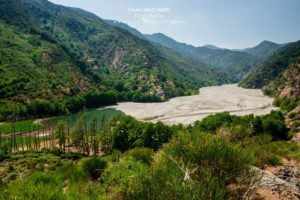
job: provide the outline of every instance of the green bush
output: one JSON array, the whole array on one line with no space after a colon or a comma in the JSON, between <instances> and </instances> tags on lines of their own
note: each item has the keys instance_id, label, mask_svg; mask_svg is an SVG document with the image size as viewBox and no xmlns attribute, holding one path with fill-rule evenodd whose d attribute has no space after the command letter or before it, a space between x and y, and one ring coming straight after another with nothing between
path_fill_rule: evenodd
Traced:
<instances>
[{"instance_id":1,"label":"green bush","mask_svg":"<svg viewBox=\"0 0 300 200\"><path fill-rule=\"evenodd\" d=\"M284 119L283 115L278 111L272 111L271 113L262 117L262 126L264 130L265 133L268 133L273 136L273 139L277 140L284 139L282 140L287 140L289 137L288 132L289 130L286 125Z\"/></svg>"},{"instance_id":2,"label":"green bush","mask_svg":"<svg viewBox=\"0 0 300 200\"><path fill-rule=\"evenodd\" d=\"M7 159L10 150L10 146L9 143L3 143L5 142L1 143L0 148L0 162L2 162L6 157Z\"/></svg>"},{"instance_id":3,"label":"green bush","mask_svg":"<svg viewBox=\"0 0 300 200\"><path fill-rule=\"evenodd\" d=\"M230 114L228 112L224 112L222 113L218 113L214 115L211 115L207 117L200 121L197 121L195 124L195 128L200 130L203 131L215 132L217 129L223 125L225 125L232 122L232 118Z\"/></svg>"},{"instance_id":4,"label":"green bush","mask_svg":"<svg viewBox=\"0 0 300 200\"><path fill-rule=\"evenodd\" d=\"M125 156L128 156L133 158L138 161L142 162L149 165L153 161L154 151L152 149L148 148L146 148L136 147L136 148L129 150L126 153L125 151Z\"/></svg>"},{"instance_id":5,"label":"green bush","mask_svg":"<svg viewBox=\"0 0 300 200\"><path fill-rule=\"evenodd\" d=\"M292 119L298 114L294 112L292 112L288 114L288 116L291 120Z\"/></svg>"},{"instance_id":6,"label":"green bush","mask_svg":"<svg viewBox=\"0 0 300 200\"><path fill-rule=\"evenodd\" d=\"M62 191L63 186L62 185L62 177L52 172L47 173L37 172L27 178L23 181L19 180L12 181L8 186L7 190L1 191L0 198L7 199L26 199L47 200L51 200L55 199L60 200L64 199Z\"/></svg>"},{"instance_id":7,"label":"green bush","mask_svg":"<svg viewBox=\"0 0 300 200\"><path fill-rule=\"evenodd\" d=\"M269 96L274 96L276 92L270 88L265 88L263 91L264 95Z\"/></svg>"},{"instance_id":8,"label":"green bush","mask_svg":"<svg viewBox=\"0 0 300 200\"><path fill-rule=\"evenodd\" d=\"M74 152L66 152L65 154L61 155L61 158L66 159L74 160L78 160L82 158L83 156L84 158L84 155L80 153Z\"/></svg>"},{"instance_id":9,"label":"green bush","mask_svg":"<svg viewBox=\"0 0 300 200\"><path fill-rule=\"evenodd\" d=\"M92 157L94 158L89 158L82 160L81 167L81 168L88 176L90 178L93 180L96 180L101 177L101 175L103 171L106 167L107 165L106 161L103 160L97 157Z\"/></svg>"},{"instance_id":10,"label":"green bush","mask_svg":"<svg viewBox=\"0 0 300 200\"><path fill-rule=\"evenodd\" d=\"M268 163L274 166L280 165L281 164L281 160L280 157L274 154L269 154L267 157L267 159Z\"/></svg>"},{"instance_id":11,"label":"green bush","mask_svg":"<svg viewBox=\"0 0 300 200\"><path fill-rule=\"evenodd\" d=\"M141 174L139 179L143 181L137 185L133 186L128 195L130 199L229 199L229 192L227 188L229 184L238 182L239 180L248 176L248 167L252 162L252 158L244 154L224 139L206 134L196 132L192 134L183 134L171 141L169 145L159 153L148 174ZM189 172L189 176L185 175Z\"/></svg>"},{"instance_id":12,"label":"green bush","mask_svg":"<svg viewBox=\"0 0 300 200\"><path fill-rule=\"evenodd\" d=\"M166 144L175 132L175 128L163 124L163 123L159 122L155 124L142 122L139 121L130 116L117 116L119 117L112 118L109 122L105 131L109 140L107 144L111 150L117 150L123 152L129 149L136 147L146 147L158 150L165 142Z\"/></svg>"},{"instance_id":13,"label":"green bush","mask_svg":"<svg viewBox=\"0 0 300 200\"><path fill-rule=\"evenodd\" d=\"M273 102L273 105L279 107L280 107L281 110L286 113L292 111L297 105L298 104L296 100L294 99L285 99L280 97L276 97Z\"/></svg>"},{"instance_id":14,"label":"green bush","mask_svg":"<svg viewBox=\"0 0 300 200\"><path fill-rule=\"evenodd\" d=\"M147 170L148 170L145 164L135 160L127 157L127 158L122 159L118 162L113 163L113 164L108 166L108 167L104 172L100 180L103 185L102 185L107 191L109 190L110 199L130 199L132 198L127 198L127 193L131 193L131 191L142 184L143 179L141 179L141 176L147 176Z\"/></svg>"}]
</instances>

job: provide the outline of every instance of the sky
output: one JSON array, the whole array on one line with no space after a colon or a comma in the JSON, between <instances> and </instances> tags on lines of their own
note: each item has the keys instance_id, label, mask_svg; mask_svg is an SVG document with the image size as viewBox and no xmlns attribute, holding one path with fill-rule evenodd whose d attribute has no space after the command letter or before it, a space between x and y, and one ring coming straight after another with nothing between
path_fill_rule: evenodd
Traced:
<instances>
[{"instance_id":1,"label":"sky","mask_svg":"<svg viewBox=\"0 0 300 200\"><path fill-rule=\"evenodd\" d=\"M128 24L143 33L149 34L161 32L178 41L197 46L202 46L208 44L212 44L222 48L239 49L248 47L252 47L265 40L281 43L296 41L300 39L300 0L50 0L51 2L62 5L80 8L93 13L104 19L110 19L120 21Z\"/></svg>"}]
</instances>

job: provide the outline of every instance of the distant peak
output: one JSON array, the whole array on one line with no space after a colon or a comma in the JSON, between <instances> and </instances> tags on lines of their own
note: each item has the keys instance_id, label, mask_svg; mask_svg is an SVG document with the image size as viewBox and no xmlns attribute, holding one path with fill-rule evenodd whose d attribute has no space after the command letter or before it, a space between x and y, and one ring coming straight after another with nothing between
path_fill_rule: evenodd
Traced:
<instances>
[{"instance_id":1,"label":"distant peak","mask_svg":"<svg viewBox=\"0 0 300 200\"><path fill-rule=\"evenodd\" d=\"M266 40L263 41L257 45L270 44L277 44L277 43Z\"/></svg>"},{"instance_id":2,"label":"distant peak","mask_svg":"<svg viewBox=\"0 0 300 200\"><path fill-rule=\"evenodd\" d=\"M215 50L218 49L222 49L214 45L208 44L203 46L204 47L205 47L209 49Z\"/></svg>"},{"instance_id":3,"label":"distant peak","mask_svg":"<svg viewBox=\"0 0 300 200\"><path fill-rule=\"evenodd\" d=\"M170 38L169 37L162 33L158 33L160 32L151 34L153 36L157 36L166 37Z\"/></svg>"}]
</instances>

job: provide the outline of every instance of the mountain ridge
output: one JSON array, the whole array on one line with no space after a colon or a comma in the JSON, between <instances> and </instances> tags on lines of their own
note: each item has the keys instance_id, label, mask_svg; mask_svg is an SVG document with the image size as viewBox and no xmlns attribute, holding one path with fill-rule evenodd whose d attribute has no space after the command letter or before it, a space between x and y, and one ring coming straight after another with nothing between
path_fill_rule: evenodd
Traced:
<instances>
[{"instance_id":1,"label":"mountain ridge","mask_svg":"<svg viewBox=\"0 0 300 200\"><path fill-rule=\"evenodd\" d=\"M300 69L300 40L289 44L284 47L275 53L263 62L244 80L239 84L243 87L250 88L263 88L267 94L276 96L278 95L285 98L293 98L300 99L300 90L299 86L300 82L300 77L299 73Z\"/></svg>"},{"instance_id":2,"label":"mountain ridge","mask_svg":"<svg viewBox=\"0 0 300 200\"><path fill-rule=\"evenodd\" d=\"M230 76L237 81L242 80L248 74L253 70L253 66L256 66L259 61L264 59L271 55L276 51L284 46L268 41L264 41L254 47L245 49L235 50L220 48L213 45L205 45L200 47L196 47L185 43L178 42L172 38L162 33L147 34L143 34L137 30L124 23L112 20L106 20L106 22L110 24L127 30L138 37L143 39L148 40L154 43L160 44L169 48L188 57L196 59L202 62L216 67L221 68Z\"/></svg>"}]
</instances>

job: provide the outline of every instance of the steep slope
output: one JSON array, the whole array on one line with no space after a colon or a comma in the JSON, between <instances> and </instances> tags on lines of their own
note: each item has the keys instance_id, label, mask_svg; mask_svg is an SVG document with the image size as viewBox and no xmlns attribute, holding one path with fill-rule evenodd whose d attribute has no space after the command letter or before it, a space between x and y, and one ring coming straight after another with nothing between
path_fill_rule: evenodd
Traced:
<instances>
[{"instance_id":1,"label":"steep slope","mask_svg":"<svg viewBox=\"0 0 300 200\"><path fill-rule=\"evenodd\" d=\"M105 19L104 21L108 24L112 26L118 27L124 29L128 31L134 35L142 39L146 39L145 35L140 32L137 30L131 27L125 23L124 23L114 20Z\"/></svg>"},{"instance_id":2,"label":"steep slope","mask_svg":"<svg viewBox=\"0 0 300 200\"><path fill-rule=\"evenodd\" d=\"M265 61L245 79L239 84L243 87L252 88L268 88L269 92L286 97L300 98L300 91L299 93L300 81L299 71L300 65L300 41L291 43L284 47L269 58Z\"/></svg>"},{"instance_id":3,"label":"steep slope","mask_svg":"<svg viewBox=\"0 0 300 200\"><path fill-rule=\"evenodd\" d=\"M260 59L262 59L266 58L270 56L275 52L284 46L286 45L284 44L279 44L272 42L268 41L264 41L262 42L256 46L252 48L249 48L241 50L239 51L245 52L256 57Z\"/></svg>"},{"instance_id":4,"label":"steep slope","mask_svg":"<svg viewBox=\"0 0 300 200\"><path fill-rule=\"evenodd\" d=\"M226 49L215 48L207 47L196 47L184 43L180 43L160 33L156 33L158 34L146 35L145 36L147 39L153 42L161 44L178 52L184 55L191 57L207 64L221 68L234 78L238 80L242 79L245 74L250 70L251 66L255 63L257 59L253 56L243 52L239 52Z\"/></svg>"},{"instance_id":5,"label":"steep slope","mask_svg":"<svg viewBox=\"0 0 300 200\"><path fill-rule=\"evenodd\" d=\"M300 99L300 56L298 56L298 60L294 63L291 63L287 69L276 79L270 83L266 88L265 86L265 90L269 90L276 94L277 94L282 98L287 98Z\"/></svg>"},{"instance_id":6,"label":"steep slope","mask_svg":"<svg viewBox=\"0 0 300 200\"><path fill-rule=\"evenodd\" d=\"M37 35L33 35L28 33L24 33L15 27L0 22L0 93L1 99L9 99L18 102L27 102L31 99L45 99L56 96L58 97L63 95L70 96L85 91L92 86L91 81L84 75L76 62L68 52L60 46Z\"/></svg>"},{"instance_id":7,"label":"steep slope","mask_svg":"<svg viewBox=\"0 0 300 200\"><path fill-rule=\"evenodd\" d=\"M110 90L123 91L133 91L159 95L166 98L178 95L187 92L196 91L200 86L220 84L228 81L227 77L222 75L222 73L200 62L184 58L177 55L166 50L162 50L154 45L133 35L127 31L109 25L97 16L79 9L65 7L56 5L44 0L14 0L10 1L0 0L0 18L6 23L19 27L22 32L27 32L33 36L38 35L47 40L66 50L78 64L75 66L80 68L85 77L89 79L89 82L93 82L97 90L104 91ZM224 80L219 79L220 73Z\"/></svg>"}]
</instances>

